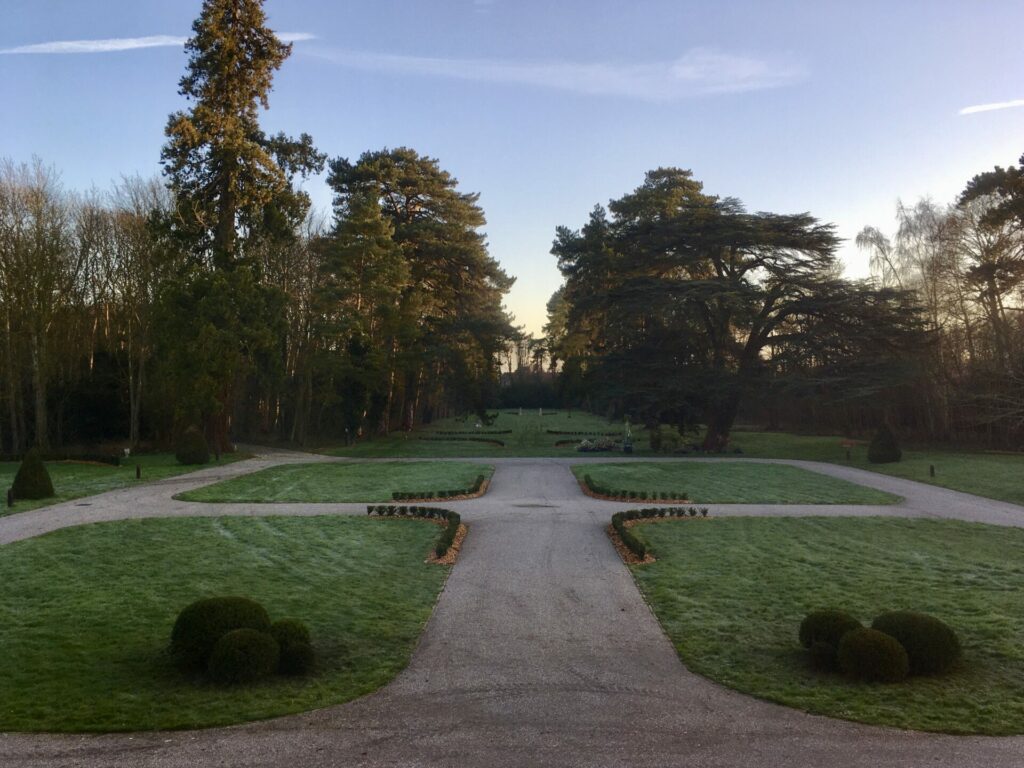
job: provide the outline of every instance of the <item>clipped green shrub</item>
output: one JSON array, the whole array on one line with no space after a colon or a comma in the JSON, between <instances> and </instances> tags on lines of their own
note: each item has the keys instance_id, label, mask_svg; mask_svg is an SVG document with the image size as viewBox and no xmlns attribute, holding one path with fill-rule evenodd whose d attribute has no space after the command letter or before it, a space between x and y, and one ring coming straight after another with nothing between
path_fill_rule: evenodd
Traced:
<instances>
[{"instance_id":1,"label":"clipped green shrub","mask_svg":"<svg viewBox=\"0 0 1024 768\"><path fill-rule=\"evenodd\" d=\"M311 637L308 627L302 622L296 619L282 619L271 624L270 633L277 642L280 650L278 670L281 674L290 675L301 675L309 673L315 665L315 654L311 642Z\"/></svg>"},{"instance_id":2,"label":"clipped green shrub","mask_svg":"<svg viewBox=\"0 0 1024 768\"><path fill-rule=\"evenodd\" d=\"M262 632L269 632L271 624L267 611L258 603L245 597L227 596L202 599L192 603L180 612L172 630L170 649L182 666L197 668L205 666L215 645L226 633L238 629L250 629Z\"/></svg>"},{"instance_id":3,"label":"clipped green shrub","mask_svg":"<svg viewBox=\"0 0 1024 768\"><path fill-rule=\"evenodd\" d=\"M295 643L280 649L278 665L278 670L282 675L296 676L308 674L313 671L316 661L315 651L309 643Z\"/></svg>"},{"instance_id":4,"label":"clipped green shrub","mask_svg":"<svg viewBox=\"0 0 1024 768\"><path fill-rule=\"evenodd\" d=\"M961 655L961 644L954 630L940 620L927 614L907 611L883 613L873 621L872 628L893 637L905 648L909 658L910 670L911 675L928 675L941 673L949 669Z\"/></svg>"},{"instance_id":5,"label":"clipped green shrub","mask_svg":"<svg viewBox=\"0 0 1024 768\"><path fill-rule=\"evenodd\" d=\"M276 621L271 624L269 632L282 648L290 645L303 643L306 644L311 644L311 636L308 627L301 620L287 618Z\"/></svg>"},{"instance_id":6,"label":"clipped green shrub","mask_svg":"<svg viewBox=\"0 0 1024 768\"><path fill-rule=\"evenodd\" d=\"M906 650L898 641L889 635L874 629L862 627L846 632L840 640L837 651L838 667L845 673L860 680L871 682L898 682L906 678L909 673L909 660Z\"/></svg>"},{"instance_id":7,"label":"clipped green shrub","mask_svg":"<svg viewBox=\"0 0 1024 768\"><path fill-rule=\"evenodd\" d=\"M210 462L210 449L203 434L196 426L190 426L179 435L176 445L175 454L177 461L183 465L202 465Z\"/></svg>"},{"instance_id":8,"label":"clipped green shrub","mask_svg":"<svg viewBox=\"0 0 1024 768\"><path fill-rule=\"evenodd\" d=\"M55 496L55 491L51 479L39 452L35 449L31 449L26 454L19 468L12 485L12 492L15 499L34 500L49 498Z\"/></svg>"},{"instance_id":9,"label":"clipped green shrub","mask_svg":"<svg viewBox=\"0 0 1024 768\"><path fill-rule=\"evenodd\" d=\"M642 560L646 557L647 551L646 545L637 537L632 532L624 523L628 520L637 519L641 513L635 511L615 513L612 517L612 524L613 528L619 536L624 545L632 551L638 558Z\"/></svg>"},{"instance_id":10,"label":"clipped green shrub","mask_svg":"<svg viewBox=\"0 0 1024 768\"><path fill-rule=\"evenodd\" d=\"M811 612L801 622L798 633L800 644L811 652L811 657L817 666L836 667L838 646L843 635L852 630L862 628L862 623L846 611L828 609Z\"/></svg>"},{"instance_id":11,"label":"clipped green shrub","mask_svg":"<svg viewBox=\"0 0 1024 768\"><path fill-rule=\"evenodd\" d=\"M868 449L868 458L871 463L891 463L900 461L902 454L897 442L895 436L888 426L883 424L870 443Z\"/></svg>"},{"instance_id":12,"label":"clipped green shrub","mask_svg":"<svg viewBox=\"0 0 1024 768\"><path fill-rule=\"evenodd\" d=\"M250 683L267 677L277 671L280 657L280 648L273 636L266 632L248 628L241 628L227 632L216 642L210 654L207 668L210 676L215 682L226 685Z\"/></svg>"},{"instance_id":13,"label":"clipped green shrub","mask_svg":"<svg viewBox=\"0 0 1024 768\"><path fill-rule=\"evenodd\" d=\"M460 515L454 512L446 511L447 523L435 547L435 556L439 558L443 557L452 545L461 523Z\"/></svg>"}]
</instances>

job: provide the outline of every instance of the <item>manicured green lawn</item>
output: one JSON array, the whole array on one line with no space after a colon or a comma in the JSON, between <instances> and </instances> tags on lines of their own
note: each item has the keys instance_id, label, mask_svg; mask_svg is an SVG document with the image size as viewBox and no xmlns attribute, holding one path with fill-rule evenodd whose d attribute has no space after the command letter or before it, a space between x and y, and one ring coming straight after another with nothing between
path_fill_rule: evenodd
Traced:
<instances>
[{"instance_id":1,"label":"manicured green lawn","mask_svg":"<svg viewBox=\"0 0 1024 768\"><path fill-rule=\"evenodd\" d=\"M689 500L699 503L830 504L889 504L898 502L899 498L883 492L791 466L730 461L706 461L693 459L671 462L593 463L576 465L571 469L580 480L588 473L596 484L615 490L662 493L683 492Z\"/></svg>"},{"instance_id":2,"label":"manicured green lawn","mask_svg":"<svg viewBox=\"0 0 1024 768\"><path fill-rule=\"evenodd\" d=\"M76 527L2 547L0 556L0 730L75 731L163 729L220 725L303 711L349 700L385 685L406 664L446 578L447 568L423 563L441 528L421 521L336 517L292 518L272 517L127 521ZM165 653L177 611L199 597L225 594L247 595L263 603L273 618L296 617L308 622L319 659L318 673L306 679L278 678L249 687L223 688L182 676Z\"/></svg>"},{"instance_id":3,"label":"manicured green lawn","mask_svg":"<svg viewBox=\"0 0 1024 768\"><path fill-rule=\"evenodd\" d=\"M177 497L183 500L205 502L308 502L312 503L371 502L391 501L393 492L456 490L471 487L479 475L491 477L493 466L462 462L425 462L385 462L321 463L277 466L184 493Z\"/></svg>"},{"instance_id":4,"label":"manicured green lawn","mask_svg":"<svg viewBox=\"0 0 1024 768\"><path fill-rule=\"evenodd\" d=\"M584 432L593 437L613 432L622 437L623 422L609 423L607 419L579 411L558 411L541 417L536 409L524 409L523 416L502 409L492 425L475 429L476 417L470 417L463 421L454 418L438 421L414 431L407 437L402 433L393 433L387 437L361 441L352 446L332 448L326 451L330 455L368 457L518 457L583 455L575 451L575 445L555 446L556 442L567 440L581 441L586 435L552 435L547 430ZM480 437L503 441L504 446L465 440L420 440L419 437ZM646 433L633 424L634 442L638 448L647 449ZM444 435L440 432L459 432L459 435ZM511 434L492 434L510 430Z\"/></svg>"},{"instance_id":5,"label":"manicured green lawn","mask_svg":"<svg viewBox=\"0 0 1024 768\"><path fill-rule=\"evenodd\" d=\"M710 518L639 526L633 529L652 547L658 562L632 568L635 579L689 669L735 689L811 712L876 724L953 733L1011 734L1024 732L1024 618L1020 597L1024 589L1024 530L949 521L872 518ZM798 624L807 612L822 607L846 608L867 624L883 610L907 609L928 612L949 623L960 635L965 652L958 668L943 677L911 679L900 684L863 684L811 669L797 641Z\"/></svg>"},{"instance_id":6,"label":"manicured green lawn","mask_svg":"<svg viewBox=\"0 0 1024 768\"><path fill-rule=\"evenodd\" d=\"M889 464L873 464L867 461L867 444L858 444L849 448L851 458L847 461L843 438L740 431L733 434L732 445L742 448L745 455L753 457L806 459L846 465L1024 505L1024 454L971 453L940 450L904 450L902 461ZM934 479L929 472L930 465L937 471Z\"/></svg>"},{"instance_id":7,"label":"manicured green lawn","mask_svg":"<svg viewBox=\"0 0 1024 768\"><path fill-rule=\"evenodd\" d=\"M20 512L128 486L166 478L217 465L214 461L204 467L179 465L173 454L147 454L130 457L119 467L96 463L70 462L47 462L46 466L50 474L57 496L50 499L34 501L17 501L13 509L7 508L3 501L20 465L14 462L0 462L0 491L4 495L0 500L0 516ZM250 458L248 453L223 454L220 463L224 464ZM136 480L136 464L142 467L142 480Z\"/></svg>"}]
</instances>

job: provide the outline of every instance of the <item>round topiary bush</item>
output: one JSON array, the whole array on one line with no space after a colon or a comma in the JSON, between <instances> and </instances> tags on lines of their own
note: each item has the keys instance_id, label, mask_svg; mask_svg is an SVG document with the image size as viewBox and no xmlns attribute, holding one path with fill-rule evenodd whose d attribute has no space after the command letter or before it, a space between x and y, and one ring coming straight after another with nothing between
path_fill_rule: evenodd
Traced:
<instances>
[{"instance_id":1,"label":"round topiary bush","mask_svg":"<svg viewBox=\"0 0 1024 768\"><path fill-rule=\"evenodd\" d=\"M802 620L799 630L799 640L802 646L810 651L815 664L834 668L837 660L836 656L840 640L849 631L862 628L861 622L853 616L845 611L829 609L811 612Z\"/></svg>"},{"instance_id":2,"label":"round topiary bush","mask_svg":"<svg viewBox=\"0 0 1024 768\"><path fill-rule=\"evenodd\" d=\"M231 631L244 628L264 632L270 632L271 624L267 611L257 602L244 597L229 596L201 599L191 604L180 612L172 630L170 650L184 667L202 668L206 665L213 649L222 636Z\"/></svg>"},{"instance_id":3,"label":"round topiary bush","mask_svg":"<svg viewBox=\"0 0 1024 768\"><path fill-rule=\"evenodd\" d=\"M31 449L24 458L19 468L12 485L14 499L35 500L49 498L55 496L55 491L51 479L39 453L36 449Z\"/></svg>"},{"instance_id":4,"label":"round topiary bush","mask_svg":"<svg viewBox=\"0 0 1024 768\"><path fill-rule=\"evenodd\" d=\"M940 620L927 614L905 611L884 613L876 618L872 624L873 628L894 638L905 648L909 658L910 673L914 675L927 675L940 673L950 668L962 654L960 642L954 630Z\"/></svg>"},{"instance_id":5,"label":"round topiary bush","mask_svg":"<svg viewBox=\"0 0 1024 768\"><path fill-rule=\"evenodd\" d=\"M223 635L215 644L210 655L207 668L211 678L216 682L222 684L240 684L253 682L269 676L278 669L280 650L277 642L269 633L247 628L233 630Z\"/></svg>"},{"instance_id":6,"label":"round topiary bush","mask_svg":"<svg viewBox=\"0 0 1024 768\"><path fill-rule=\"evenodd\" d=\"M861 680L872 682L897 682L906 678L909 673L909 661L907 653L903 646L891 636L877 630L862 627L848 632L840 639L837 651L838 665L843 672Z\"/></svg>"},{"instance_id":7,"label":"round topiary bush","mask_svg":"<svg viewBox=\"0 0 1024 768\"><path fill-rule=\"evenodd\" d=\"M891 463L900 461L902 453L894 435L887 425L883 424L870 443L868 449L868 458L871 463Z\"/></svg>"},{"instance_id":8,"label":"round topiary bush","mask_svg":"<svg viewBox=\"0 0 1024 768\"><path fill-rule=\"evenodd\" d=\"M309 643L294 643L281 648L278 666L278 670L281 674L295 676L308 674L314 669L316 659L314 650Z\"/></svg>"},{"instance_id":9,"label":"round topiary bush","mask_svg":"<svg viewBox=\"0 0 1024 768\"><path fill-rule=\"evenodd\" d=\"M311 644L311 636L308 627L302 622L296 619L290 619L286 618L273 622L270 628L270 633L277 641L282 648L289 645L302 643L307 644Z\"/></svg>"},{"instance_id":10,"label":"round topiary bush","mask_svg":"<svg viewBox=\"0 0 1024 768\"><path fill-rule=\"evenodd\" d=\"M190 426L179 435L175 451L176 458L179 463L185 465L201 465L210 462L210 449L203 434L196 426Z\"/></svg>"}]
</instances>

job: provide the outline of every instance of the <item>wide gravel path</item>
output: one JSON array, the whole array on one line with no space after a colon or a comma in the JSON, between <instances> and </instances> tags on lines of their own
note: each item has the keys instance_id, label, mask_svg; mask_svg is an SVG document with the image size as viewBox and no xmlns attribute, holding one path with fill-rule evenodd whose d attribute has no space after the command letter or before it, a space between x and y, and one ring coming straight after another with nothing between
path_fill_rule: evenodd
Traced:
<instances>
[{"instance_id":1,"label":"wide gravel path","mask_svg":"<svg viewBox=\"0 0 1024 768\"><path fill-rule=\"evenodd\" d=\"M288 766L485 766L881 766L984 766L1014 768L1024 765L1024 737L952 737L867 726L801 713L728 690L686 671L603 532L612 511L630 506L583 497L564 459L480 459L497 467L488 495L478 500L454 503L472 529L409 667L381 691L351 703L310 713L240 726L199 731L88 736L0 734L0 766ZM272 452L257 459L0 519L0 544L72 525L131 517L232 514L362 514L366 505L280 504L254 505L206 505L172 500L175 493L281 462L316 460L308 456ZM864 471L795 460L789 463L898 494L905 502L883 507L714 505L712 514L875 514L946 517L1015 526L1024 525L1024 508Z\"/></svg>"}]
</instances>

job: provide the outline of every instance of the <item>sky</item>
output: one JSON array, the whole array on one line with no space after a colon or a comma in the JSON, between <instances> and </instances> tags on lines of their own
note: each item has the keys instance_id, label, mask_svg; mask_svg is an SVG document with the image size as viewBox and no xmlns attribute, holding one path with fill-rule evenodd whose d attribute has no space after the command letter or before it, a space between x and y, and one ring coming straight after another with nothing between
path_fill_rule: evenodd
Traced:
<instances>
[{"instance_id":1,"label":"sky","mask_svg":"<svg viewBox=\"0 0 1024 768\"><path fill-rule=\"evenodd\" d=\"M750 1L631 0L265 0L269 25L295 46L279 72L262 123L266 132L309 133L328 156L354 159L367 150L405 145L439 160L465 191L480 192L490 252L517 281L506 304L527 331L540 334L546 301L561 281L550 249L556 226L581 227L591 209L639 187L647 170L668 165L691 169L708 193L737 197L752 211L808 212L837 226L848 276L867 276L867 258L851 241L865 224L892 231L897 199L951 202L974 173L1015 163L1024 151L1024 4L1020 0ZM69 189L106 188L124 175L157 175L166 117L186 104L176 90L186 62L182 47L202 0L0 0L0 156L23 162L35 155L57 168ZM331 195L322 177L305 183L317 207L329 213Z\"/></svg>"}]
</instances>

